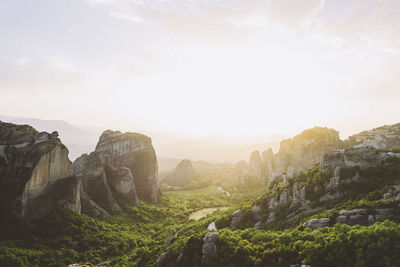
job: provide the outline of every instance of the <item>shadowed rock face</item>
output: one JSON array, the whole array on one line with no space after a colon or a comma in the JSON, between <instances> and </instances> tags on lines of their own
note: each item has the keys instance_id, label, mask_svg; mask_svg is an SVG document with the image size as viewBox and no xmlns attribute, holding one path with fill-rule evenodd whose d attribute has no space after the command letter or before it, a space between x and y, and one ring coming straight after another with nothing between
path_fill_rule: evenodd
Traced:
<instances>
[{"instance_id":1,"label":"shadowed rock face","mask_svg":"<svg viewBox=\"0 0 400 267\"><path fill-rule=\"evenodd\" d=\"M114 197L108 182L105 170L105 166L102 153L97 152L93 152L89 155L85 154L78 158L73 164L75 176L82 178L82 183L83 189L92 200L99 204L104 208L108 210L113 212L122 210L120 206Z\"/></svg>"},{"instance_id":2,"label":"shadowed rock face","mask_svg":"<svg viewBox=\"0 0 400 267\"><path fill-rule=\"evenodd\" d=\"M96 152L102 152L106 163L115 168L125 167L130 169L139 199L141 199L151 203L157 203L157 194L161 192L158 181L158 164L156 154L150 138L144 135L137 133L123 133L116 131L107 130L102 134L96 147Z\"/></svg>"},{"instance_id":3,"label":"shadowed rock face","mask_svg":"<svg viewBox=\"0 0 400 267\"><path fill-rule=\"evenodd\" d=\"M129 168L121 167L118 169L113 168L113 167L106 165L106 171L109 184L121 195L133 205L137 206L139 203L133 177Z\"/></svg>"},{"instance_id":4,"label":"shadowed rock face","mask_svg":"<svg viewBox=\"0 0 400 267\"><path fill-rule=\"evenodd\" d=\"M139 205L138 199L153 203L157 203L157 195L160 191L158 181L158 165L156 155L150 138L144 135L136 133L122 133L118 131L113 131L107 130L101 135L95 151L88 155L84 154L73 163L75 175L82 178L84 194L84 198L82 202L82 209L90 215L109 215L104 210L114 212L122 210L117 200L119 197L123 197L126 201L132 205Z\"/></svg>"},{"instance_id":5,"label":"shadowed rock face","mask_svg":"<svg viewBox=\"0 0 400 267\"><path fill-rule=\"evenodd\" d=\"M58 138L58 134L55 132L51 134L44 132L40 133L30 126L24 125L18 125L0 122L0 209L1 215L16 221L25 223L41 217L49 213L56 203L62 203L66 206L80 213L80 199L79 188L80 184L79 180L72 176L72 170L71 163L68 157L68 151ZM57 190L57 194L53 193Z\"/></svg>"}]
</instances>

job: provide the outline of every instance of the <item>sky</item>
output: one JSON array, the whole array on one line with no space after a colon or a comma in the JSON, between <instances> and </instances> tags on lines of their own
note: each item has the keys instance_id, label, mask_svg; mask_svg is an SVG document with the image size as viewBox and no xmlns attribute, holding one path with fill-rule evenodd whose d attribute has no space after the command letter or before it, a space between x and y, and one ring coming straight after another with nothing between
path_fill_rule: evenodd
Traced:
<instances>
[{"instance_id":1,"label":"sky","mask_svg":"<svg viewBox=\"0 0 400 267\"><path fill-rule=\"evenodd\" d=\"M295 133L314 126L325 126L337 129L344 136L382 125L400 122L400 26L400 0L155 0L0 0L0 111L2 115L64 120L78 125L97 125L117 129L136 131L176 132L199 136L217 133L241 136L247 136L271 133Z\"/></svg>"}]
</instances>

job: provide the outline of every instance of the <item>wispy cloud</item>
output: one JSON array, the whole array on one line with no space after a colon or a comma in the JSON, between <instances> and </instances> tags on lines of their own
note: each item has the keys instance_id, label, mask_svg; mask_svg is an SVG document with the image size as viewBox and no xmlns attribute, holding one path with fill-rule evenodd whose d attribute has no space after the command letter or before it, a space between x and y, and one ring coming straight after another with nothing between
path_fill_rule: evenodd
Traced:
<instances>
[{"instance_id":1,"label":"wispy cloud","mask_svg":"<svg viewBox=\"0 0 400 267\"><path fill-rule=\"evenodd\" d=\"M67 88L80 90L76 87L86 81L85 75L77 70L76 67L72 66L62 59L47 57L38 57L36 58L23 58L16 60L6 60L0 61L0 87L2 92L14 92L18 91L35 93L33 92L49 92Z\"/></svg>"}]
</instances>

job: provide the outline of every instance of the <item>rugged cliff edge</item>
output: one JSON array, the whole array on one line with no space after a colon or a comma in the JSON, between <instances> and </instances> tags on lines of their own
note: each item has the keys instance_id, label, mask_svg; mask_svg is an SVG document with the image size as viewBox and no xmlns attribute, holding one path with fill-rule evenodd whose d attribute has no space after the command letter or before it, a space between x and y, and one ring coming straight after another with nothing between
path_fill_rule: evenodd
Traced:
<instances>
[{"instance_id":1,"label":"rugged cliff edge","mask_svg":"<svg viewBox=\"0 0 400 267\"><path fill-rule=\"evenodd\" d=\"M157 203L157 195L161 193L158 182L158 167L157 158L150 138L144 135L137 133L122 133L118 131L107 130L100 136L99 141L94 152L83 155L74 161L73 166L74 170L74 174L82 179L82 186L84 198L82 200L82 211L90 215L106 215L110 212L122 211L119 201L122 199L132 205L139 205L139 199L152 203Z\"/></svg>"},{"instance_id":2,"label":"rugged cliff edge","mask_svg":"<svg viewBox=\"0 0 400 267\"><path fill-rule=\"evenodd\" d=\"M340 141L339 134L336 130L323 127L313 127L315 128L308 129L297 135L294 138L281 141L280 145L280 149L278 153L274 154L271 149L261 152L255 151L250 155L248 171L249 176L257 177L264 185L275 180L284 182L287 177L297 176L301 173L313 167L317 163L322 162L325 154L334 149L342 148L344 146L343 141Z\"/></svg>"},{"instance_id":3,"label":"rugged cliff edge","mask_svg":"<svg viewBox=\"0 0 400 267\"><path fill-rule=\"evenodd\" d=\"M28 223L49 213L57 203L61 203L73 210L80 212L81 208L80 203L80 180L73 176L71 163L68 157L68 150L61 142L56 131L51 134L44 132L40 133L30 126L26 125L18 125L0 122L0 208L1 218L5 218L10 221Z\"/></svg>"},{"instance_id":4,"label":"rugged cliff edge","mask_svg":"<svg viewBox=\"0 0 400 267\"><path fill-rule=\"evenodd\" d=\"M399 124L387 125L375 128L371 130L364 131L357 134L349 137L348 141L349 145L356 146L370 146L374 147L378 149L400 149L400 122Z\"/></svg>"},{"instance_id":5,"label":"rugged cliff edge","mask_svg":"<svg viewBox=\"0 0 400 267\"><path fill-rule=\"evenodd\" d=\"M116 131L107 130L102 134L96 147L96 151L104 153L105 162L117 168L125 167L130 169L133 177L136 190L139 199L142 199L151 203L157 203L157 194L161 192L158 181L158 164L156 154L150 137L144 135L139 133L123 133Z\"/></svg>"}]
</instances>

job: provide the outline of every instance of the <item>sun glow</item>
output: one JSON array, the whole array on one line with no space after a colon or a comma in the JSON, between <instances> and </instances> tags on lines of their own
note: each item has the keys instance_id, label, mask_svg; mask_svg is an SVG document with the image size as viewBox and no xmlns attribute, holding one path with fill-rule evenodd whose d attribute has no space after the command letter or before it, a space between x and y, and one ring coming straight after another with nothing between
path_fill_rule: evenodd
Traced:
<instances>
[{"instance_id":1,"label":"sun glow","mask_svg":"<svg viewBox=\"0 0 400 267\"><path fill-rule=\"evenodd\" d=\"M390 107L400 98L397 86L399 64L398 21L399 16L394 12L398 6L392 1L375 3L376 8L365 9L365 4L354 1L339 4L335 1L300 1L294 9L283 1L267 1L259 5L246 1L227 2L223 1L183 4L179 1L149 1L91 0L87 2L70 2L71 6L57 5L59 12L47 11L45 2L30 6L32 17L23 16L25 6L15 4L21 29L31 29L28 35L20 33L22 50L6 40L2 45L7 55L0 60L0 98L4 99L0 113L51 119L58 118L77 124L92 124L134 131L150 131L186 132L202 135L218 132L234 135L253 135L269 132L294 133L316 125L335 127L346 135L377 125L395 123L400 113ZM40 13L64 31L54 32L40 23L35 16ZM11 36L12 23L0 30L3 36ZM2 12L9 22L15 21L11 12ZM60 21L53 16L62 12L67 20ZM354 118L357 123L349 125L346 118ZM53 45L45 50L42 42ZM14 7L5 3L5 11ZM75 4L83 14L75 13ZM40 24L32 30L30 24Z\"/></svg>"}]
</instances>

